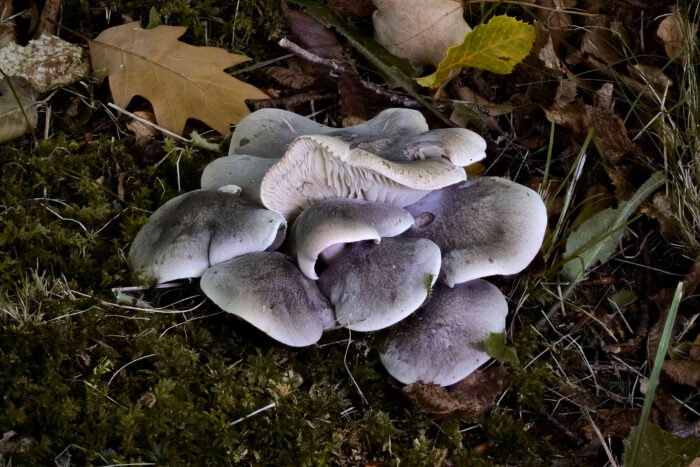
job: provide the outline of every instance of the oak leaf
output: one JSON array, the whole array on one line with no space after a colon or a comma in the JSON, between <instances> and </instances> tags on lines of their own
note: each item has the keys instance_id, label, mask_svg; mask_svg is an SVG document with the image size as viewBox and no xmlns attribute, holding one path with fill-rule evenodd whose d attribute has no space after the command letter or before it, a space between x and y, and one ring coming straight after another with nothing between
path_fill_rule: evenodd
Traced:
<instances>
[{"instance_id":1,"label":"oak leaf","mask_svg":"<svg viewBox=\"0 0 700 467\"><path fill-rule=\"evenodd\" d=\"M188 28L176 26L161 26L148 30L142 29L137 21L107 29L89 43L93 69L106 69L113 98L117 106L126 107L134 96L138 95L151 101L158 124L166 129L181 135L187 119L192 118L202 121L223 134L228 133L230 124L236 124L249 113L244 99L263 99L269 97L253 86L233 78L222 70L249 60L246 56L229 53L224 49L212 47L197 47L178 41Z\"/></svg>"}]
</instances>

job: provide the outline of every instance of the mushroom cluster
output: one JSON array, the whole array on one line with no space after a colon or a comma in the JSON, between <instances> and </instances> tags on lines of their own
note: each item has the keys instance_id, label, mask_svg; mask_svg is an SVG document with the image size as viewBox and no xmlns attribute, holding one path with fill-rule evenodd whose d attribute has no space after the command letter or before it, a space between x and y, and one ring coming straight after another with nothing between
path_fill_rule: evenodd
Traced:
<instances>
[{"instance_id":1,"label":"mushroom cluster","mask_svg":"<svg viewBox=\"0 0 700 467\"><path fill-rule=\"evenodd\" d=\"M341 129L327 127L288 111L264 108L243 119L234 131L228 156L210 162L203 172L200 189L175 197L157 210L136 237L128 254L132 267L145 280L156 283L201 276L200 287L217 306L240 317L278 341L291 346L308 346L318 341L325 330L341 327L363 332L387 329L379 357L389 373L404 384L420 380L446 386L463 379L488 359L483 342L492 332L503 332L508 304L498 288L481 278L488 276L514 274L525 268L540 249L546 226L546 211L541 198L533 190L504 179L489 177L467 179L464 167L484 158L486 145L480 135L465 129L430 129L418 110L388 109L363 124Z\"/></svg>"}]
</instances>

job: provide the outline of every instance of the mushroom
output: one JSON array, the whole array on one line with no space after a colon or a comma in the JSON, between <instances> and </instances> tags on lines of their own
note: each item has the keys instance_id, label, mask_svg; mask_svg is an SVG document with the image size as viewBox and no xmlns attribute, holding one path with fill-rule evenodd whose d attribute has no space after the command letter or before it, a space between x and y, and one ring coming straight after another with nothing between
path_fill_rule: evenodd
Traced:
<instances>
[{"instance_id":1,"label":"mushroom","mask_svg":"<svg viewBox=\"0 0 700 467\"><path fill-rule=\"evenodd\" d=\"M421 239L387 238L377 245L372 242L361 242L350 245L342 256L322 273L318 282L319 287L335 307L336 320L340 325L356 331L374 331L388 327L404 319L420 307L427 297L440 269L440 250L432 241Z\"/></svg>"},{"instance_id":2,"label":"mushroom","mask_svg":"<svg viewBox=\"0 0 700 467\"><path fill-rule=\"evenodd\" d=\"M262 252L247 254L213 266L205 271L200 282L200 286L206 295L221 308L242 318L271 337L287 345L297 347L310 345L318 341L324 329L335 327L333 310L327 299L323 296L314 282L304 276L286 256L277 252Z\"/></svg>"},{"instance_id":3,"label":"mushroom","mask_svg":"<svg viewBox=\"0 0 700 467\"><path fill-rule=\"evenodd\" d=\"M485 351L483 342L492 333L504 332L507 310L507 302L498 288L486 281L477 279L451 288L438 284L434 289L429 303L407 319L388 331L387 340L380 354L380 360L390 374L400 382L408 384L418 381L446 386L453 384L468 376L490 357Z\"/></svg>"},{"instance_id":4,"label":"mushroom","mask_svg":"<svg viewBox=\"0 0 700 467\"><path fill-rule=\"evenodd\" d=\"M210 266L243 254L277 248L283 242L286 231L286 221L277 213L251 205L237 195L238 187L229 185L215 190L196 190L171 199L153 213L144 227L139 231L130 248L129 260L136 273L147 282L160 283L182 278L198 277Z\"/></svg>"},{"instance_id":5,"label":"mushroom","mask_svg":"<svg viewBox=\"0 0 700 467\"><path fill-rule=\"evenodd\" d=\"M359 200L343 199L331 199L318 202L302 212L295 221L290 232L292 254L296 259L302 272L308 277L314 280L318 279L315 269L317 257L324 252L325 259L329 260L338 255L344 244L364 240L374 240L377 244L382 237L393 237L403 232L413 224L413 217L402 208L386 203L372 203Z\"/></svg>"},{"instance_id":6,"label":"mushroom","mask_svg":"<svg viewBox=\"0 0 700 467\"><path fill-rule=\"evenodd\" d=\"M261 184L261 199L266 207L279 212L287 219L293 218L304 209L321 200L333 198L345 198L379 202L386 202L399 206L404 206L415 203L433 190L466 180L464 169L454 166L448 159L423 159L397 162L385 159L360 148L351 149L350 144L336 137L319 135L298 137L290 146L284 157L267 172Z\"/></svg>"},{"instance_id":7,"label":"mushroom","mask_svg":"<svg viewBox=\"0 0 700 467\"><path fill-rule=\"evenodd\" d=\"M415 217L415 225L401 236L413 238L428 238L438 245L442 252L442 267L439 280L451 287L458 283L497 274L513 274L521 271L531 262L541 247L547 223L546 208L540 196L533 190L508 180L491 177L486 177L471 180L431 193L418 202L405 208Z\"/></svg>"},{"instance_id":8,"label":"mushroom","mask_svg":"<svg viewBox=\"0 0 700 467\"><path fill-rule=\"evenodd\" d=\"M260 186L262 179L272 165L276 163L278 159L274 159L245 155L234 155L215 159L204 168L201 179L201 188L206 189L214 189L231 184L240 186L242 190L241 197L246 200L263 207L260 197Z\"/></svg>"},{"instance_id":9,"label":"mushroom","mask_svg":"<svg viewBox=\"0 0 700 467\"><path fill-rule=\"evenodd\" d=\"M293 140L300 136L329 134L350 139L367 135L402 136L421 133L428 131L428 126L422 114L416 110L396 108L385 110L370 120L359 125L341 129L328 127L289 111L278 109L262 109L252 113L241 120L233 133L228 155L243 154L272 158L281 158Z\"/></svg>"}]
</instances>

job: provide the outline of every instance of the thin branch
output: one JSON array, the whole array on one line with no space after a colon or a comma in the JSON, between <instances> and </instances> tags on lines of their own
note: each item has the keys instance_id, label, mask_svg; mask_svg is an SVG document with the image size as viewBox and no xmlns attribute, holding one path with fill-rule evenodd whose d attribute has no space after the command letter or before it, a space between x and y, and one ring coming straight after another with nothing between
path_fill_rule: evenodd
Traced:
<instances>
[{"instance_id":1,"label":"thin branch","mask_svg":"<svg viewBox=\"0 0 700 467\"><path fill-rule=\"evenodd\" d=\"M323 58L304 49L295 43L283 37L279 42L280 47L290 51L301 58L312 63L327 67L338 73L347 73L353 75L357 75L356 71L337 60ZM361 84L378 95L387 98L392 102L407 107L421 107L421 105L414 99L389 92L375 83L360 78Z\"/></svg>"},{"instance_id":2,"label":"thin branch","mask_svg":"<svg viewBox=\"0 0 700 467\"><path fill-rule=\"evenodd\" d=\"M192 140L183 137L141 117L120 107L113 103L108 103L107 105L112 108L140 122L150 126L158 130L167 135L186 143L192 143Z\"/></svg>"}]
</instances>

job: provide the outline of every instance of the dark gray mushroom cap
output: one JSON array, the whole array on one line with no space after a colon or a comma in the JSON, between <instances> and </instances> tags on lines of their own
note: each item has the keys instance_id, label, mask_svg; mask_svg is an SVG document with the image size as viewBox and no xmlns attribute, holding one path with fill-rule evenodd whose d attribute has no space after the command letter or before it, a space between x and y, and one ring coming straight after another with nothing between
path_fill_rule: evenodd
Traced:
<instances>
[{"instance_id":1,"label":"dark gray mushroom cap","mask_svg":"<svg viewBox=\"0 0 700 467\"><path fill-rule=\"evenodd\" d=\"M372 119L359 125L341 129L324 126L295 113L279 109L261 109L246 116L236 127L233 133L228 155L239 154L246 154L260 157L281 158L286 152L288 147L296 137L307 135L317 135L330 134L351 140L355 138L370 135L374 138L382 133L385 137L394 136L402 136L424 132L428 130L428 126L421 113L415 110L397 108L384 110Z\"/></svg>"},{"instance_id":2,"label":"dark gray mushroom cap","mask_svg":"<svg viewBox=\"0 0 700 467\"><path fill-rule=\"evenodd\" d=\"M407 319L388 331L387 343L380 353L380 360L391 375L402 383L408 384L418 381L446 386L456 383L466 377L490 358L484 350L483 342L492 333L504 332L507 302L497 287L483 280L476 280L458 285L451 289L443 285L436 285L429 303Z\"/></svg>"},{"instance_id":3,"label":"dark gray mushroom cap","mask_svg":"<svg viewBox=\"0 0 700 467\"><path fill-rule=\"evenodd\" d=\"M356 331L374 331L390 326L402 320L419 308L426 298L440 268L440 252L438 247L427 239L411 239L385 238L381 243L361 242L350 245L341 257L320 275L318 283L321 290L335 306L336 320L340 325Z\"/></svg>"},{"instance_id":4,"label":"dark gray mushroom cap","mask_svg":"<svg viewBox=\"0 0 700 467\"><path fill-rule=\"evenodd\" d=\"M229 190L231 185L215 190L196 190L171 199L153 213L144 227L139 231L130 248L129 259L133 268L145 281L159 283L181 278L198 277L210 266L243 254L277 248L283 242L287 223L278 213L251 205Z\"/></svg>"},{"instance_id":5,"label":"dark gray mushroom cap","mask_svg":"<svg viewBox=\"0 0 700 467\"><path fill-rule=\"evenodd\" d=\"M217 158L207 165L202 173L201 184L202 189L216 189L222 186L234 184L242 189L240 196L244 199L263 207L260 197L260 186L263 178L272 165L276 163L277 159L266 158L247 155L236 155Z\"/></svg>"},{"instance_id":6,"label":"dark gray mushroom cap","mask_svg":"<svg viewBox=\"0 0 700 467\"><path fill-rule=\"evenodd\" d=\"M280 253L274 252L263 252L244 255L214 266L204 272L200 285L205 294L221 308L242 318L280 342L295 347L311 345L319 340L323 330L334 327L335 323L331 305L318 289L316 283L305 277L290 260Z\"/></svg>"},{"instance_id":7,"label":"dark gray mushroom cap","mask_svg":"<svg viewBox=\"0 0 700 467\"><path fill-rule=\"evenodd\" d=\"M292 254L296 258L302 272L308 277L314 280L318 279L315 270L316 261L319 255L332 246L364 240L379 242L382 237L393 237L403 232L413 224L413 218L410 213L399 207L386 203L372 203L359 200L341 199L322 200L303 211L296 219L290 231Z\"/></svg>"},{"instance_id":8,"label":"dark gray mushroom cap","mask_svg":"<svg viewBox=\"0 0 700 467\"><path fill-rule=\"evenodd\" d=\"M443 253L442 268L439 280L449 286L479 278L497 274L514 274L527 267L541 247L547 223L546 208L540 196L534 191L522 185L501 178L485 177L471 180L431 193L418 202L405 208L415 217L415 225L401 236L415 238L428 238L437 244Z\"/></svg>"}]
</instances>

